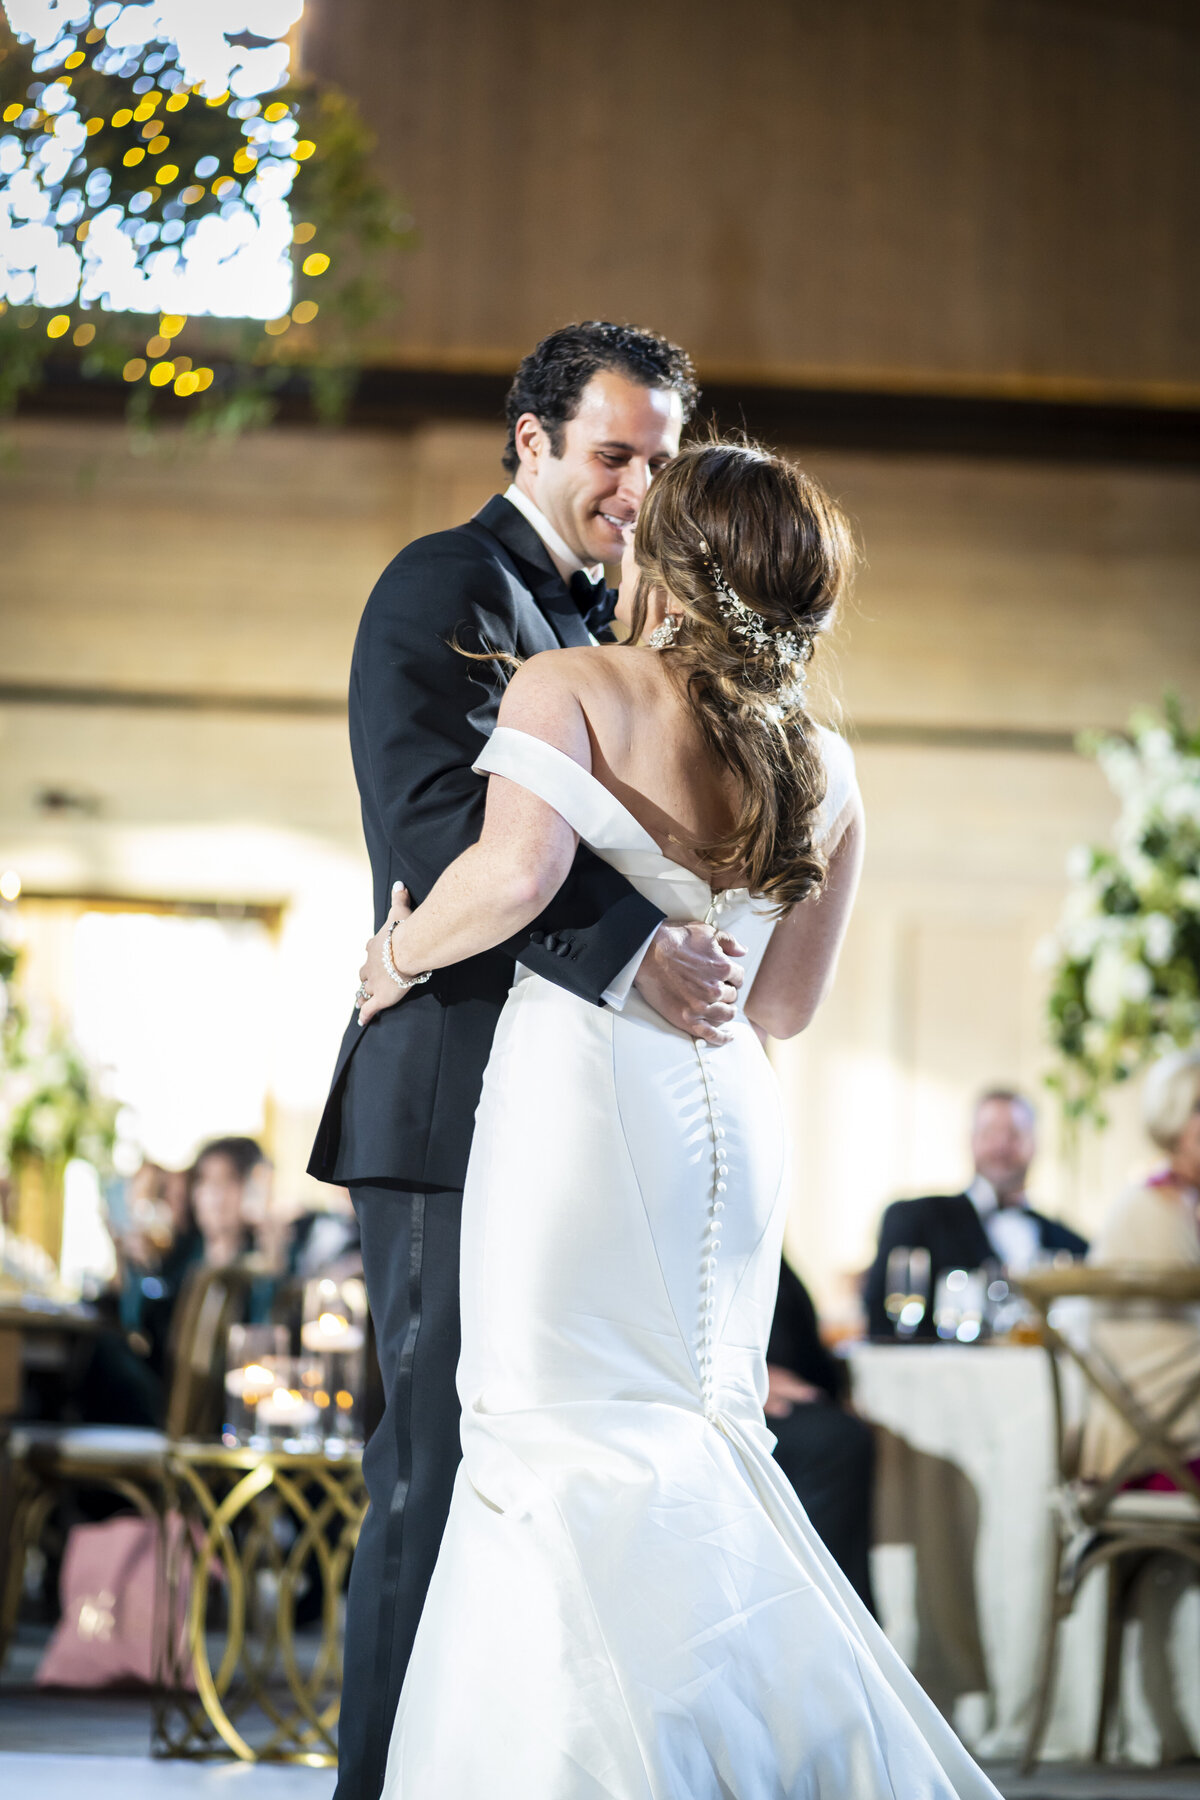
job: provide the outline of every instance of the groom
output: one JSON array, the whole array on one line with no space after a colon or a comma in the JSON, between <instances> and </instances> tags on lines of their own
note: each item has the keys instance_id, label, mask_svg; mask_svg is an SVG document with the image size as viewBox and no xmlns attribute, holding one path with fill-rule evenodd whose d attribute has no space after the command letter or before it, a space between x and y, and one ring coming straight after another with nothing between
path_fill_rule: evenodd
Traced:
<instances>
[{"instance_id":1,"label":"groom","mask_svg":"<svg viewBox=\"0 0 1200 1800\"><path fill-rule=\"evenodd\" d=\"M632 985L670 1023L710 1042L723 1043L742 976L708 926L672 923L581 843L567 882L534 926L503 948L438 972L360 1030L356 1019L347 1028L309 1168L313 1176L350 1187L361 1229L363 1260L387 1405L363 1458L370 1503L354 1559L348 1604L336 1800L378 1800L397 1700L445 1522L460 1452L455 1372L459 1348L458 1259L462 1190L482 1076L515 961L591 1003L621 1008ZM445 867L480 835L486 782L471 769L494 725L509 664L470 660L461 650L527 657L547 648L587 645L612 617L602 566L617 561L652 477L674 456L697 393L685 352L648 330L591 321L554 331L521 364L507 399L508 440L503 459L513 483L465 525L410 543L381 575L364 611L351 664L350 732L379 927L399 880L418 904Z\"/></svg>"}]
</instances>

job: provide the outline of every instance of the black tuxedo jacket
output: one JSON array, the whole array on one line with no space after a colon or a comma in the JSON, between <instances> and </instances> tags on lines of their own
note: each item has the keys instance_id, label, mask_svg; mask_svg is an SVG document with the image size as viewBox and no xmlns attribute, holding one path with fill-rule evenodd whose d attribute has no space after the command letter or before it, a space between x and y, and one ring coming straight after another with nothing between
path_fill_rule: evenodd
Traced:
<instances>
[{"instance_id":1,"label":"black tuxedo jacket","mask_svg":"<svg viewBox=\"0 0 1200 1800\"><path fill-rule=\"evenodd\" d=\"M951 1268L976 1269L997 1258L971 1197L966 1192L955 1195L939 1195L896 1201L887 1207L881 1222L877 1255L868 1274L866 1292L869 1332L872 1337L891 1338L894 1332L885 1312L887 1257L896 1247L927 1248L931 1259L930 1303L940 1274ZM1065 1251L1077 1258L1087 1254L1087 1242L1061 1223L1029 1209L1029 1215L1038 1226L1041 1245L1047 1252ZM933 1339L935 1335L931 1303L915 1335L919 1339Z\"/></svg>"},{"instance_id":2,"label":"black tuxedo jacket","mask_svg":"<svg viewBox=\"0 0 1200 1800\"><path fill-rule=\"evenodd\" d=\"M401 879L418 904L448 864L481 835L486 781L471 770L494 726L509 666L468 661L453 645L528 657L542 650L588 644L588 627L535 530L508 501L497 495L468 524L414 541L395 558L377 582L363 614L352 658L349 706L351 747L372 874L376 930L389 910L392 884ZM620 875L581 844L567 881L534 926L504 947L445 969L360 1029L355 1013L346 1029L308 1170L319 1179L338 1183L395 1181L417 1189L462 1187L484 1069L501 1007L512 982L514 959L594 1004L664 916Z\"/></svg>"}]
</instances>

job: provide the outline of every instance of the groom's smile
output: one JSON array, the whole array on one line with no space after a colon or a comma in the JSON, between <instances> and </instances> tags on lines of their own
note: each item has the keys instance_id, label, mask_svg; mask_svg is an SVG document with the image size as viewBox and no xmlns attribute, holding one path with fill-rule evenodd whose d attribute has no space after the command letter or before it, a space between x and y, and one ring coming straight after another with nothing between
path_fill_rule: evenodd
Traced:
<instances>
[{"instance_id":1,"label":"groom's smile","mask_svg":"<svg viewBox=\"0 0 1200 1800\"><path fill-rule=\"evenodd\" d=\"M681 397L673 390L645 386L612 369L598 371L583 388L575 414L552 435L532 413L522 416L515 437L521 465L515 482L530 497L584 566L620 563L626 533L633 524L652 479L678 452L682 420Z\"/></svg>"}]
</instances>

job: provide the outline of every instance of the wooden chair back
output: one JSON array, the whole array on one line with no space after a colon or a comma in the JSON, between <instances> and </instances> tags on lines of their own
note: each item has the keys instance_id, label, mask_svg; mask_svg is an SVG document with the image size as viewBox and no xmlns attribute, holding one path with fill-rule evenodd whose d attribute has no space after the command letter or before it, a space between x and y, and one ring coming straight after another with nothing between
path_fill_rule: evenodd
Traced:
<instances>
[{"instance_id":1,"label":"wooden chair back","mask_svg":"<svg viewBox=\"0 0 1200 1800\"><path fill-rule=\"evenodd\" d=\"M1200 1401L1200 1269L1147 1265L1104 1268L1078 1264L1031 1271L1016 1279L1016 1284L1037 1314L1043 1342L1050 1357L1057 1428L1060 1481L1077 1489L1082 1521L1095 1529L1132 1480L1154 1472L1164 1472L1195 1505L1200 1519L1200 1482L1188 1464L1194 1452L1195 1410ZM1121 1366L1121 1358L1094 1325L1167 1319L1194 1326L1196 1354L1180 1364L1177 1379L1150 1388ZM1084 1393L1101 1397L1125 1425L1129 1444L1113 1465L1084 1486L1078 1479L1079 1424L1067 1404L1065 1376L1069 1364L1081 1374Z\"/></svg>"},{"instance_id":2,"label":"wooden chair back","mask_svg":"<svg viewBox=\"0 0 1200 1800\"><path fill-rule=\"evenodd\" d=\"M218 1437L224 1417L224 1383L226 1348L230 1325L242 1318L253 1273L235 1264L220 1268L197 1266L186 1275L172 1321L169 1354L170 1377L165 1426L170 1439Z\"/></svg>"}]
</instances>

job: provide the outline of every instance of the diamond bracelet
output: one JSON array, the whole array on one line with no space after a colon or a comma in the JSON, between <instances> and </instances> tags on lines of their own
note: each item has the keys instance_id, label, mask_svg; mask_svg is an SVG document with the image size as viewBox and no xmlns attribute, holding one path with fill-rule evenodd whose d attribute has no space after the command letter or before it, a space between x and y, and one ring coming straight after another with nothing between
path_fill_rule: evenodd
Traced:
<instances>
[{"instance_id":1,"label":"diamond bracelet","mask_svg":"<svg viewBox=\"0 0 1200 1800\"><path fill-rule=\"evenodd\" d=\"M384 940L382 951L384 965L386 972L392 981L403 991L429 981L433 972L429 970L414 976L403 976L396 968L391 947L391 936L396 927L394 923Z\"/></svg>"}]
</instances>

